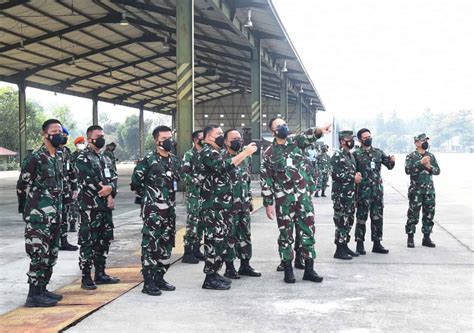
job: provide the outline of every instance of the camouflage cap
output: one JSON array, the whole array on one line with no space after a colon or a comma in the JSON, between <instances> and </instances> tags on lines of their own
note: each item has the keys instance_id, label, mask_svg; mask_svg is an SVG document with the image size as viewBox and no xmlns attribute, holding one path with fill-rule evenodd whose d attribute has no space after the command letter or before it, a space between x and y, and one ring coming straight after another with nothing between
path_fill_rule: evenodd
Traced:
<instances>
[{"instance_id":1,"label":"camouflage cap","mask_svg":"<svg viewBox=\"0 0 474 333\"><path fill-rule=\"evenodd\" d=\"M354 131L348 130L342 130L344 131L339 131L338 134L339 139L349 138L353 138L354 137L353 132Z\"/></svg>"},{"instance_id":2,"label":"camouflage cap","mask_svg":"<svg viewBox=\"0 0 474 333\"><path fill-rule=\"evenodd\" d=\"M414 141L416 142L417 141L422 141L429 140L429 136L428 138L425 133L421 133L423 134L420 134L414 137Z\"/></svg>"}]
</instances>

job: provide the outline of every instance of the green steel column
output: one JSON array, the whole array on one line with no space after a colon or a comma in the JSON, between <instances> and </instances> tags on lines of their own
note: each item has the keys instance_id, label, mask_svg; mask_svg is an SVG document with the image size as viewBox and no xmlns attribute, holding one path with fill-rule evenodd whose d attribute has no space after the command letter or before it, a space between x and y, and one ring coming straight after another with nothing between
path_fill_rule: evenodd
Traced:
<instances>
[{"instance_id":1,"label":"green steel column","mask_svg":"<svg viewBox=\"0 0 474 333\"><path fill-rule=\"evenodd\" d=\"M140 158L144 156L144 144L145 140L144 125L144 106L142 105L140 105L139 112L139 154Z\"/></svg>"},{"instance_id":2,"label":"green steel column","mask_svg":"<svg viewBox=\"0 0 474 333\"><path fill-rule=\"evenodd\" d=\"M289 121L288 106L288 84L287 73L285 72L284 71L283 76L281 83L280 100L280 112L282 116L287 122Z\"/></svg>"},{"instance_id":3,"label":"green steel column","mask_svg":"<svg viewBox=\"0 0 474 333\"><path fill-rule=\"evenodd\" d=\"M261 132L262 130L261 126L262 122L262 115L261 88L261 53L260 42L258 39L256 42L256 47L252 48L251 55L251 125L251 137L252 141L260 141L262 138ZM252 158L252 167L253 173L258 173L260 169L260 154L254 154Z\"/></svg>"},{"instance_id":4,"label":"green steel column","mask_svg":"<svg viewBox=\"0 0 474 333\"><path fill-rule=\"evenodd\" d=\"M98 125L98 97L93 97L92 100L92 121L93 125Z\"/></svg>"},{"instance_id":5,"label":"green steel column","mask_svg":"<svg viewBox=\"0 0 474 333\"><path fill-rule=\"evenodd\" d=\"M177 0L176 5L176 27L177 50L176 63L177 73L176 96L177 113L176 116L177 144L178 156L180 157L192 146L191 136L194 126L194 0Z\"/></svg>"},{"instance_id":6,"label":"green steel column","mask_svg":"<svg viewBox=\"0 0 474 333\"><path fill-rule=\"evenodd\" d=\"M20 160L20 164L26 156L27 149L26 144L27 146L26 133L26 83L23 81L18 84L19 94L19 140L20 146L19 145Z\"/></svg>"},{"instance_id":7,"label":"green steel column","mask_svg":"<svg viewBox=\"0 0 474 333\"><path fill-rule=\"evenodd\" d=\"M302 100L303 96L302 93L299 93L297 97L296 109L297 125L297 131L295 132L299 133L304 129L303 126L302 104Z\"/></svg>"}]
</instances>

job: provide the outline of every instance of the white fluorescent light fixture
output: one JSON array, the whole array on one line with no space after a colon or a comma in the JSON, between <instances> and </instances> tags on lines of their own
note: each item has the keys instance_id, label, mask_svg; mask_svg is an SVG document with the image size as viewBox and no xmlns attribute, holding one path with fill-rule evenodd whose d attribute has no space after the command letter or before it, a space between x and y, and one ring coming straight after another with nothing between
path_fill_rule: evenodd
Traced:
<instances>
[{"instance_id":1,"label":"white fluorescent light fixture","mask_svg":"<svg viewBox=\"0 0 474 333\"><path fill-rule=\"evenodd\" d=\"M129 23L127 19L127 15L125 9L122 13L122 18L119 24L122 26L128 26L129 24Z\"/></svg>"},{"instance_id":2,"label":"white fluorescent light fixture","mask_svg":"<svg viewBox=\"0 0 474 333\"><path fill-rule=\"evenodd\" d=\"M300 88L299 93L304 93L304 91L302 85L300 85Z\"/></svg>"},{"instance_id":3,"label":"white fluorescent light fixture","mask_svg":"<svg viewBox=\"0 0 474 333\"><path fill-rule=\"evenodd\" d=\"M251 11L249 8L247 14L247 19L243 26L246 28L251 28L253 27L253 23L251 19Z\"/></svg>"},{"instance_id":4,"label":"white fluorescent light fixture","mask_svg":"<svg viewBox=\"0 0 474 333\"><path fill-rule=\"evenodd\" d=\"M288 72L286 60L285 59L282 70L281 71L285 73L286 72Z\"/></svg>"}]
</instances>

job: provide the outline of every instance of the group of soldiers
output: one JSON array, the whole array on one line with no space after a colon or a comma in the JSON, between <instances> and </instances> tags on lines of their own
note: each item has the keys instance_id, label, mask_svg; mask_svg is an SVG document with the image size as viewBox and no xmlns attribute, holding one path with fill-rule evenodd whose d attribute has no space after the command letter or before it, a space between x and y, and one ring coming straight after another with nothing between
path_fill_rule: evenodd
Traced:
<instances>
[{"instance_id":1,"label":"group of soldiers","mask_svg":"<svg viewBox=\"0 0 474 333\"><path fill-rule=\"evenodd\" d=\"M229 290L233 280L243 276L258 277L262 275L252 267L251 214L253 207L250 171L251 157L258 149L254 142L244 146L241 133L234 128L224 132L219 125L209 124L202 130L192 132L193 147L180 159L173 152L175 146L172 129L166 126L157 126L152 133L156 148L138 161L131 178L131 190L137 194L136 203L141 205L142 230L141 253L142 272L144 280L143 293L153 296L176 289L163 278L170 267L170 259L176 232L176 196L179 181L185 181L187 213L183 263L194 264L204 261L204 289ZM318 182L314 178L314 168L309 168L304 151L330 130L330 125L310 129L292 136L284 118L272 118L267 125L274 138L271 144L263 153L260 174L261 192L267 217L276 219L279 232L278 245L281 262L276 270L283 271L285 283L295 283L292 261L297 268L304 269L303 280L322 283L323 279L314 269L315 249L313 194L320 191L323 197L330 169L332 174L332 199L334 204L335 241L337 248L334 258L348 259L364 253L365 223L370 213L374 253L389 253L381 244L383 221L383 191L380 170L382 164L392 170L396 159L372 147L370 130L363 129L356 133L362 146L352 153L354 143L352 131L339 132L341 149L332 156L328 165L327 145L319 153ZM97 289L97 284L119 283L119 278L106 275L105 268L110 244L114 237L112 213L117 192L117 177L113 144L103 151L105 140L103 129L97 125L88 127L85 138L77 138L74 143L79 150L71 154L65 147L68 133L57 119L49 119L42 126L43 145L24 161L17 186L19 209L26 223L25 232L26 251L31 260L28 278L30 288L25 305L29 307L55 306L62 296L47 290L60 247L64 224L67 235L67 220L64 206L69 205L70 211L79 213L79 266L82 272L81 287L87 290ZM426 151L427 136L421 135L414 139L418 150L407 156L406 169L412 180L409 191L410 205L406 229L409 247L414 247L413 236L421 207L423 207L423 245L434 247L429 237L433 225L434 207L434 191L431 176L440 173L434 155ZM350 251L348 244L356 207L357 224L356 229L357 252ZM239 270L233 266L236 259L240 260ZM225 272L223 276L218 273L225 263Z\"/></svg>"}]
</instances>

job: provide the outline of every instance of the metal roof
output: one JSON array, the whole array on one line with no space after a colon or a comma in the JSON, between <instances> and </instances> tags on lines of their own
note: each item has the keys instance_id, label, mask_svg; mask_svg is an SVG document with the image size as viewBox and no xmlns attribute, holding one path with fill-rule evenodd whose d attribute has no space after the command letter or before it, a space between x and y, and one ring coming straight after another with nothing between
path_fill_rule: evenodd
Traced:
<instances>
[{"instance_id":1,"label":"metal roof","mask_svg":"<svg viewBox=\"0 0 474 333\"><path fill-rule=\"evenodd\" d=\"M60 0L56 1L40 0L14 0L0 2L0 80L19 84L25 81L27 86L133 107L143 106L146 110L168 114L175 109L176 69L175 59L176 17L175 1L167 0L100 0L88 1ZM294 48L270 0L237 0L233 1L215 0L195 0L195 23L194 40L195 56L195 104L250 88L250 51L254 41L259 38L262 49L262 92L267 95L279 97L282 63L286 60L291 91L295 96L301 85L307 101L311 99L315 108L324 109L321 99ZM242 28L250 8L252 12L253 29ZM125 20L129 25L121 25Z\"/></svg>"}]
</instances>

